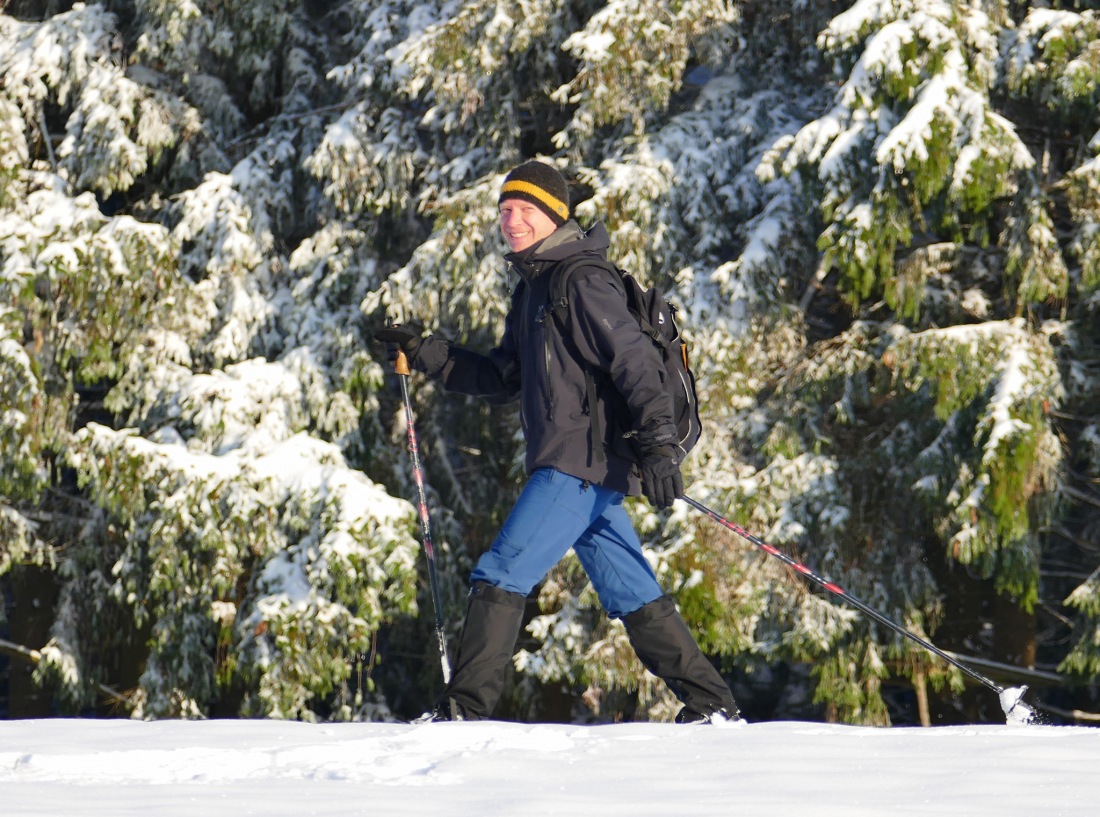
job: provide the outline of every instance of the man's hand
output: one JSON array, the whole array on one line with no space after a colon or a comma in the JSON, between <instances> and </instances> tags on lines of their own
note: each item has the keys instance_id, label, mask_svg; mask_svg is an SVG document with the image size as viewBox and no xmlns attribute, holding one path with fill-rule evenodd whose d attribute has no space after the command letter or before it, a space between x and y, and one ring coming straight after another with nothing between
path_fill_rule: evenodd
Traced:
<instances>
[{"instance_id":1,"label":"man's hand","mask_svg":"<svg viewBox=\"0 0 1100 817\"><path fill-rule=\"evenodd\" d=\"M648 501L658 509L664 509L672 506L676 498L683 495L683 483L679 465L683 452L676 446L667 444L644 449L641 466L643 491Z\"/></svg>"},{"instance_id":2,"label":"man's hand","mask_svg":"<svg viewBox=\"0 0 1100 817\"><path fill-rule=\"evenodd\" d=\"M399 351L404 352L411 366L414 362L423 340L423 329L419 324L412 323L403 325L393 325L377 330L374 335L375 339L386 343L387 357L391 363L396 363Z\"/></svg>"}]
</instances>

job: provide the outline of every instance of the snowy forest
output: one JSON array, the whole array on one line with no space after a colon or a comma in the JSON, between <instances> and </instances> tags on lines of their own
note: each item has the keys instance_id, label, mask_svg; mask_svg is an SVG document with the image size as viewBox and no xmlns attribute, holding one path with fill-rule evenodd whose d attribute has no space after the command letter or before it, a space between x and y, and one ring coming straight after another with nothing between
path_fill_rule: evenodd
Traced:
<instances>
[{"instance_id":1,"label":"snowy forest","mask_svg":"<svg viewBox=\"0 0 1100 817\"><path fill-rule=\"evenodd\" d=\"M480 351L497 341L511 293L495 206L503 174L529 157L554 163L569 181L577 221L607 225L614 259L678 305L702 399L704 436L683 467L688 493L1000 684L1029 685L1028 700L1056 723L1100 721L1100 40L1100 2L998 0L305 0L7 0L0 16L0 716L259 717L311 720L407 720L427 709L443 687L399 382L372 332L388 321L412 321ZM871 725L1004 722L996 697L937 656L864 616L681 502L666 513L628 502L655 570L751 720L802 719ZM530 721L670 720L676 701L636 660L620 623L605 617L578 563L568 556L532 595L500 718ZM524 480L518 412L452 395L415 373L408 382L426 477L445 629L453 642L464 615L470 566L488 546Z\"/></svg>"}]
</instances>

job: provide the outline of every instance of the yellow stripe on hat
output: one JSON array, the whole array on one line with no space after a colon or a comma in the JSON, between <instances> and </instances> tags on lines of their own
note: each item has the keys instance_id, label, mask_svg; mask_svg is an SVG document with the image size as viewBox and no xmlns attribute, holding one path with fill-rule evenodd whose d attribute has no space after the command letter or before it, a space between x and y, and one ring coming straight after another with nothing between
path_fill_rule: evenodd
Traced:
<instances>
[{"instance_id":1,"label":"yellow stripe on hat","mask_svg":"<svg viewBox=\"0 0 1100 817\"><path fill-rule=\"evenodd\" d=\"M533 196L564 219L568 218L569 210L568 205L542 188L529 182L517 180L506 181L501 190L501 198L510 193L522 193Z\"/></svg>"}]
</instances>

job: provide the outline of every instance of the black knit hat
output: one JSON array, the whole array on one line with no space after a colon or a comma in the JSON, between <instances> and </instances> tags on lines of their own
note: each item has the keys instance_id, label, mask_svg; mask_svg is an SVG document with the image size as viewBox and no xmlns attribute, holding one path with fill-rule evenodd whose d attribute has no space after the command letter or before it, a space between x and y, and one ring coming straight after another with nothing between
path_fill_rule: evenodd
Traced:
<instances>
[{"instance_id":1,"label":"black knit hat","mask_svg":"<svg viewBox=\"0 0 1100 817\"><path fill-rule=\"evenodd\" d=\"M569 195L566 181L556 169L544 163L536 161L530 161L513 169L505 178L497 205L507 199L522 199L539 207L559 227L569 218Z\"/></svg>"}]
</instances>

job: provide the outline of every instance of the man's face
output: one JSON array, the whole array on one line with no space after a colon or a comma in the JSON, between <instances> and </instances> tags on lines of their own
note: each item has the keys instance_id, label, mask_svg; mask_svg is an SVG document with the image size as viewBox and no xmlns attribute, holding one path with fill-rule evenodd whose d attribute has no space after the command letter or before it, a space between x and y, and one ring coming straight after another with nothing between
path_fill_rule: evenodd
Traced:
<instances>
[{"instance_id":1,"label":"man's face","mask_svg":"<svg viewBox=\"0 0 1100 817\"><path fill-rule=\"evenodd\" d=\"M522 199L506 199L499 204L500 227L503 236L513 253L524 250L552 234L558 228L553 220L540 208Z\"/></svg>"}]
</instances>

